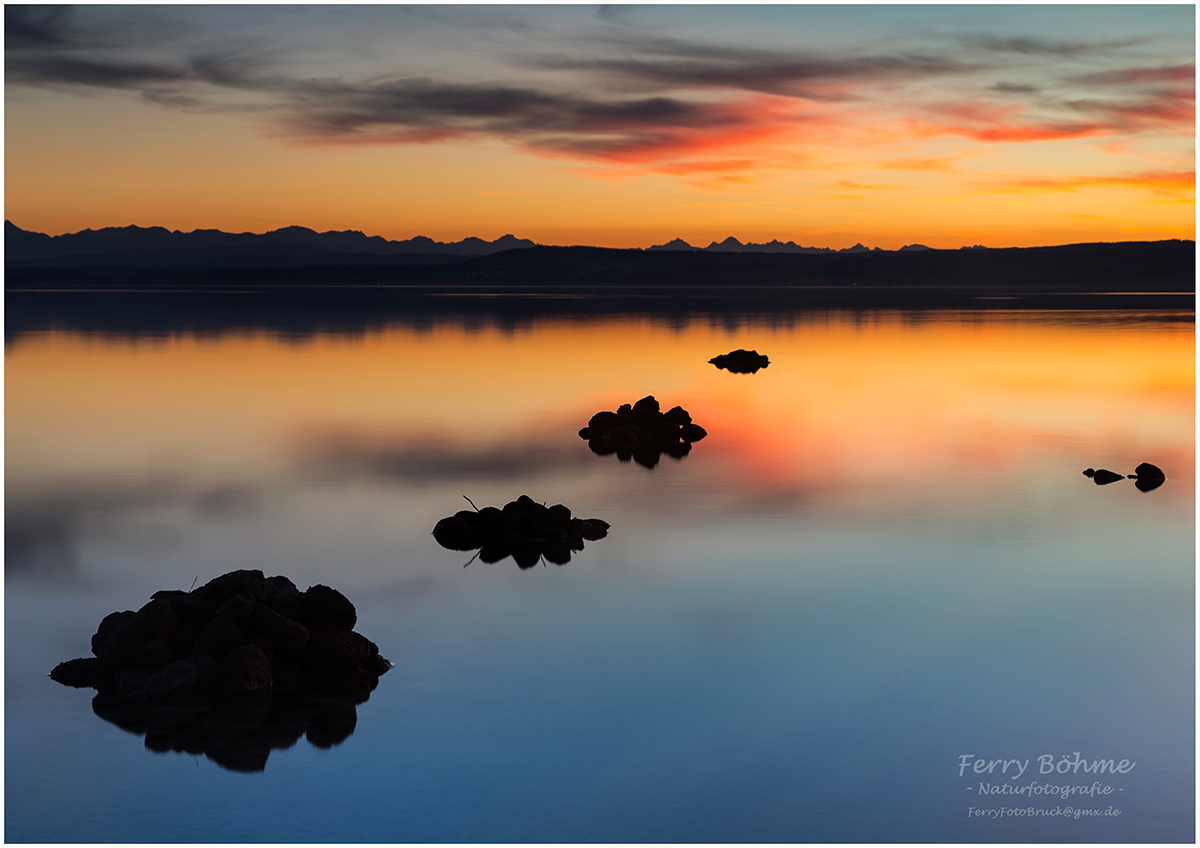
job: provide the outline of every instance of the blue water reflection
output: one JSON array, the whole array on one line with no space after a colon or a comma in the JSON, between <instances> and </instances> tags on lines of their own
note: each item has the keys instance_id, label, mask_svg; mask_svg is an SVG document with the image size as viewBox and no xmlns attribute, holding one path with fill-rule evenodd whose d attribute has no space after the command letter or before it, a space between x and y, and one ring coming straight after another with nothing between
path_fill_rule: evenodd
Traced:
<instances>
[{"instance_id":1,"label":"blue water reflection","mask_svg":"<svg viewBox=\"0 0 1200 848\"><path fill-rule=\"evenodd\" d=\"M650 469L593 455L577 434L587 404L527 417L479 407L476 437L457 411L369 405L389 391L426 391L400 368L378 378L370 360L387 352L369 339L336 354L370 385L361 406L326 414L327 388L259 401L186 437L207 464L164 458L129 435L103 467L88 460L85 419L68 432L58 458L21 422L9 430L6 508L6 838L13 842L426 842L1191 841L1193 837L1193 569L1192 416L1165 397L1164 359L1151 361L1148 395L1119 383L1147 414L1121 419L1122 397L1071 398L1079 416L1031 423L1005 404L957 411L978 440L924 445L919 433L947 425L921 410L881 409L880 444L861 457L836 449L810 386L846 379L845 414L857 411L858 366L843 360L787 369L790 334L817 331L812 323L795 329L718 331L722 345L771 351L772 368L740 379L698 361L694 382L668 387L712 433L701 450ZM108 611L138 607L153 593L244 566L339 588L358 605L358 628L397 664L358 711L353 733L329 749L303 741L272 751L263 772L241 774L200 755L162 753L92 713L91 691L62 688L44 676L59 661L84 654L95 626ZM610 521L611 533L560 568L474 563L437 545L428 531L465 502L501 505L522 493ZM1099 799L979 795L980 777L959 777L959 757L1057 759L1073 754L1137 762L1130 773L1098 778L1114 792ZM1166 485L1143 494L1130 481L1097 488L1079 472L1090 464L1118 465L1127 456L1170 459ZM1007 319L1055 355L1109 330L1104 323L1022 318ZM736 429L757 409L727 399L775 400L798 421L791 441L769 428ZM971 818L969 808L1120 808L1120 816ZM1190 324L1130 321L1119 328L1133 346L1154 347L1165 333L1191 348ZM272 452L253 453L255 425L275 402L283 409ZM866 363L930 404L929 374L887 368ZM629 342L623 318L590 342L599 361ZM7 351L10 380L39 365L23 341ZM281 384L305 351L272 346ZM542 326L509 339L513 357L554 329ZM1043 402L1013 352L1013 388ZM112 365L168 358L171 350L151 345ZM643 331L686 346L690 326ZM615 401L636 400L634 377L610 388ZM871 333L833 317L828 344L840 333ZM946 356L975 357L968 334ZM43 350L69 359L70 335ZM217 338L198 355L214 356L233 342ZM1028 771L1021 782L1067 783ZM1107 421L1109 441L1095 441L1096 421ZM473 387L429 386L429 397Z\"/></svg>"}]
</instances>

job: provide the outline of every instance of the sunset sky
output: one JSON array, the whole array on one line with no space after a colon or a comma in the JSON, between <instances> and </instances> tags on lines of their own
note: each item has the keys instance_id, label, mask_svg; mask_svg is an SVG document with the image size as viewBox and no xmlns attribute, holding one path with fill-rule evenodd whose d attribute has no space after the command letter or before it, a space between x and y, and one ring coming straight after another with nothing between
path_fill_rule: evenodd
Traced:
<instances>
[{"instance_id":1,"label":"sunset sky","mask_svg":"<svg viewBox=\"0 0 1200 848\"><path fill-rule=\"evenodd\" d=\"M114 6L75 7L5 6L5 217L21 227L54 234L129 224L261 232L292 224L403 239L422 234L442 241L513 234L543 243L643 247L680 237L699 246L731 235L744 241L792 240L808 246L1007 246L1194 237L1194 5L944 6Z\"/></svg>"}]
</instances>

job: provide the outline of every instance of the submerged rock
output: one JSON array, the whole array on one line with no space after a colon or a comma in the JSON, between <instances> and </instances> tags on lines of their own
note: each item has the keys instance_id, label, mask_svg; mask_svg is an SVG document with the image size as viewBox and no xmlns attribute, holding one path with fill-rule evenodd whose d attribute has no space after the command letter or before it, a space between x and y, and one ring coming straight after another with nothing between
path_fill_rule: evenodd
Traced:
<instances>
[{"instance_id":1,"label":"submerged rock","mask_svg":"<svg viewBox=\"0 0 1200 848\"><path fill-rule=\"evenodd\" d=\"M721 369L725 369L733 373L754 373L770 364L769 358L765 355L760 354L755 350L738 349L726 354L719 355L709 360L710 363Z\"/></svg>"},{"instance_id":2,"label":"submerged rock","mask_svg":"<svg viewBox=\"0 0 1200 848\"><path fill-rule=\"evenodd\" d=\"M105 698L141 703L197 704L214 700L270 697L278 678L288 694L307 693L356 697L370 692L392 664L378 655L378 646L351 630L357 621L354 605L337 590L317 584L301 595L288 578L265 579L261 571L235 571L217 578L192 592L173 590L157 592L141 610L116 612L104 617L91 641L95 657L64 661L51 672L51 678L65 685L96 688ZM353 643L355 650L338 652L311 648L314 631L320 631L324 643Z\"/></svg>"},{"instance_id":3,"label":"submerged rock","mask_svg":"<svg viewBox=\"0 0 1200 848\"><path fill-rule=\"evenodd\" d=\"M623 403L616 412L602 411L592 416L587 426L579 431L580 437L586 439L591 450L599 456L617 454L619 460L625 462L631 459L648 468L655 467L663 453L678 460L690 452L692 444L704 438L708 434L703 428L693 422L689 413L678 405L664 413L660 411L659 402L652 396L648 396L631 405Z\"/></svg>"},{"instance_id":4,"label":"submerged rock","mask_svg":"<svg viewBox=\"0 0 1200 848\"><path fill-rule=\"evenodd\" d=\"M432 532L436 541L444 548L460 551L479 550L478 556L484 563L495 563L511 555L522 569L532 567L543 559L560 566L569 562L572 553L584 550L584 541L594 541L606 537L610 524L600 519L582 519L573 517L570 509L561 504L547 507L534 501L525 494L501 508L487 507L477 511L463 510L438 522Z\"/></svg>"}]
</instances>

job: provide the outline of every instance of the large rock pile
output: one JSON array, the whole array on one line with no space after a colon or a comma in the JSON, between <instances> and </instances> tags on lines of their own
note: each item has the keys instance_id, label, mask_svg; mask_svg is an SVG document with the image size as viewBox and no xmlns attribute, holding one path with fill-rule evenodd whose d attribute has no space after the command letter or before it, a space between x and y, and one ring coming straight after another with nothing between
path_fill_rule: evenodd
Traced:
<instances>
[{"instance_id":1,"label":"large rock pile","mask_svg":"<svg viewBox=\"0 0 1200 848\"><path fill-rule=\"evenodd\" d=\"M689 454L692 444L704 438L708 434L703 428L692 422L691 416L681 406L676 406L665 413L661 412L659 402L652 396L648 396L633 404L622 404L616 412L602 411L592 416L587 426L579 431L581 438L587 439L589 448L598 455L617 454L619 460L626 461L632 459L647 468L654 468L663 453L678 459Z\"/></svg>"},{"instance_id":2,"label":"large rock pile","mask_svg":"<svg viewBox=\"0 0 1200 848\"><path fill-rule=\"evenodd\" d=\"M438 522L433 531L434 538L442 547L460 551L479 550L479 558L486 563L497 562L511 555L522 570L534 566L543 558L559 566L570 561L571 553L584 550L584 540L592 541L605 538L610 525L599 519L583 519L572 517L571 510L561 504L547 507L534 501L525 494L501 508L489 507L474 511L463 510Z\"/></svg>"},{"instance_id":3,"label":"large rock pile","mask_svg":"<svg viewBox=\"0 0 1200 848\"><path fill-rule=\"evenodd\" d=\"M770 364L769 358L765 355L760 354L755 350L739 349L728 353L719 355L708 361L717 367L735 373L754 373Z\"/></svg>"},{"instance_id":4,"label":"large rock pile","mask_svg":"<svg viewBox=\"0 0 1200 848\"><path fill-rule=\"evenodd\" d=\"M364 700L390 666L373 642L353 631L357 618L354 606L340 591L318 584L301 593L287 577L265 578L260 570L239 570L218 577L193 591L167 590L153 593L151 601L137 611L114 612L103 619L91 641L94 656L64 662L51 671L51 678L66 685L97 688L102 695L122 700L155 704L236 699L274 695L291 696L314 693Z\"/></svg>"}]
</instances>

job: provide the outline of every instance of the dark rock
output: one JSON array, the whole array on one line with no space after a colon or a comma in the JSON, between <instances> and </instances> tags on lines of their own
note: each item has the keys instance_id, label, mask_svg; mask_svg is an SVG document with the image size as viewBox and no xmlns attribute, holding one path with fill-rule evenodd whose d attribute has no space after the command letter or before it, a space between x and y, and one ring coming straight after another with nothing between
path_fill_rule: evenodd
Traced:
<instances>
[{"instance_id":1,"label":"dark rock","mask_svg":"<svg viewBox=\"0 0 1200 848\"><path fill-rule=\"evenodd\" d=\"M310 636L309 630L298 622L281 615L265 605L258 605L250 617L248 626L251 631L266 638L281 651L296 654L301 653Z\"/></svg>"},{"instance_id":2,"label":"dark rock","mask_svg":"<svg viewBox=\"0 0 1200 848\"><path fill-rule=\"evenodd\" d=\"M1162 481L1165 480L1165 474L1160 468L1150 463L1141 463L1135 469L1135 475L1137 479L1154 480Z\"/></svg>"},{"instance_id":3,"label":"dark rock","mask_svg":"<svg viewBox=\"0 0 1200 848\"><path fill-rule=\"evenodd\" d=\"M267 657L269 662L273 663L275 652L275 646L270 640L263 636L259 635L253 635L246 644L254 645L260 649Z\"/></svg>"},{"instance_id":4,"label":"dark rock","mask_svg":"<svg viewBox=\"0 0 1200 848\"><path fill-rule=\"evenodd\" d=\"M719 368L725 369L733 373L754 373L770 364L768 356L758 354L756 350L749 350L739 349L726 354L719 355L709 360L709 362Z\"/></svg>"},{"instance_id":5,"label":"dark rock","mask_svg":"<svg viewBox=\"0 0 1200 848\"><path fill-rule=\"evenodd\" d=\"M100 650L114 627L134 617L136 613L130 609L111 613L105 616L100 623L96 632L91 638L91 644L94 654Z\"/></svg>"},{"instance_id":6,"label":"dark rock","mask_svg":"<svg viewBox=\"0 0 1200 848\"><path fill-rule=\"evenodd\" d=\"M180 595L174 595L167 598L178 617L184 622L201 622L206 623L214 615L216 608L215 604L201 599L193 594L188 593Z\"/></svg>"},{"instance_id":7,"label":"dark rock","mask_svg":"<svg viewBox=\"0 0 1200 848\"><path fill-rule=\"evenodd\" d=\"M158 668L172 662L175 658L175 651L169 642L161 638L157 638L150 641L139 651L134 660L134 664Z\"/></svg>"},{"instance_id":8,"label":"dark rock","mask_svg":"<svg viewBox=\"0 0 1200 848\"><path fill-rule=\"evenodd\" d=\"M152 600L138 611L137 615L143 618L149 634L153 638L164 637L173 632L180 624L180 618L169 599L161 598Z\"/></svg>"},{"instance_id":9,"label":"dark rock","mask_svg":"<svg viewBox=\"0 0 1200 848\"><path fill-rule=\"evenodd\" d=\"M118 672L113 676L109 684L101 687L101 691L108 691L117 697L124 699L140 700L144 697L143 690L145 684L158 669L140 666L134 666Z\"/></svg>"},{"instance_id":10,"label":"dark rock","mask_svg":"<svg viewBox=\"0 0 1200 848\"><path fill-rule=\"evenodd\" d=\"M623 426L608 432L602 437L618 450L631 449L639 445L652 443L652 437L641 427L632 424Z\"/></svg>"},{"instance_id":11,"label":"dark rock","mask_svg":"<svg viewBox=\"0 0 1200 848\"><path fill-rule=\"evenodd\" d=\"M1165 482L1165 478L1146 478L1138 477L1135 482L1135 486L1139 491L1148 492L1158 488Z\"/></svg>"},{"instance_id":12,"label":"dark rock","mask_svg":"<svg viewBox=\"0 0 1200 848\"><path fill-rule=\"evenodd\" d=\"M267 579L269 589L266 597L262 600L263 604L283 616L298 621L304 616L303 595L291 580L283 576L274 576Z\"/></svg>"},{"instance_id":13,"label":"dark rock","mask_svg":"<svg viewBox=\"0 0 1200 848\"><path fill-rule=\"evenodd\" d=\"M500 509L495 507L487 506L479 511L477 519L477 526L481 528L485 533L494 531L503 526L505 519L505 513Z\"/></svg>"},{"instance_id":14,"label":"dark rock","mask_svg":"<svg viewBox=\"0 0 1200 848\"><path fill-rule=\"evenodd\" d=\"M199 670L191 661L179 660L164 666L156 671L148 678L143 686L143 693L147 699L160 701L176 699L194 689L199 679Z\"/></svg>"},{"instance_id":15,"label":"dark rock","mask_svg":"<svg viewBox=\"0 0 1200 848\"><path fill-rule=\"evenodd\" d=\"M95 653L111 667L124 667L130 664L145 644L150 641L151 637L145 616L135 613L121 618L104 632L104 638L98 649L94 649Z\"/></svg>"},{"instance_id":16,"label":"dark rock","mask_svg":"<svg viewBox=\"0 0 1200 848\"><path fill-rule=\"evenodd\" d=\"M255 600L264 599L269 592L269 586L261 570L240 570L230 572L213 579L195 591L195 596L205 601L218 605L224 603L232 594L241 594Z\"/></svg>"},{"instance_id":17,"label":"dark rock","mask_svg":"<svg viewBox=\"0 0 1200 848\"><path fill-rule=\"evenodd\" d=\"M512 515L511 519L508 523L511 532L521 535L530 536L537 534L539 529L542 525L538 518L531 514L522 512L517 512Z\"/></svg>"},{"instance_id":18,"label":"dark rock","mask_svg":"<svg viewBox=\"0 0 1200 848\"><path fill-rule=\"evenodd\" d=\"M311 624L323 624L350 630L355 626L357 619L355 607L341 592L324 585L318 584L308 588L304 595L306 619Z\"/></svg>"},{"instance_id":19,"label":"dark rock","mask_svg":"<svg viewBox=\"0 0 1200 848\"><path fill-rule=\"evenodd\" d=\"M91 646L94 655L101 656L107 652L109 638L118 625L124 624L135 617L136 613L130 610L110 613L102 620L96 632L91 639Z\"/></svg>"},{"instance_id":20,"label":"dark rock","mask_svg":"<svg viewBox=\"0 0 1200 848\"><path fill-rule=\"evenodd\" d=\"M270 688L273 680L270 661L266 654L256 645L243 644L232 650L221 665L220 692L227 697L239 697L248 695Z\"/></svg>"},{"instance_id":21,"label":"dark rock","mask_svg":"<svg viewBox=\"0 0 1200 848\"><path fill-rule=\"evenodd\" d=\"M241 629L233 620L226 616L217 616L210 621L196 638L194 649L195 653L208 655L221 662L232 650L244 641L244 635Z\"/></svg>"},{"instance_id":22,"label":"dark rock","mask_svg":"<svg viewBox=\"0 0 1200 848\"><path fill-rule=\"evenodd\" d=\"M255 600L236 592L216 609L216 616L226 616L240 625L250 616L257 604Z\"/></svg>"},{"instance_id":23,"label":"dark rock","mask_svg":"<svg viewBox=\"0 0 1200 848\"><path fill-rule=\"evenodd\" d=\"M604 432L617 426L617 422L618 414L610 411L601 411L592 416L588 424L588 429L595 429Z\"/></svg>"},{"instance_id":24,"label":"dark rock","mask_svg":"<svg viewBox=\"0 0 1200 848\"><path fill-rule=\"evenodd\" d=\"M1095 470L1089 467L1082 472L1084 476L1086 476L1090 478L1094 476Z\"/></svg>"},{"instance_id":25,"label":"dark rock","mask_svg":"<svg viewBox=\"0 0 1200 848\"><path fill-rule=\"evenodd\" d=\"M273 690L277 695L291 695L302 691L304 686L304 672L299 657L278 653L272 659Z\"/></svg>"},{"instance_id":26,"label":"dark rock","mask_svg":"<svg viewBox=\"0 0 1200 848\"><path fill-rule=\"evenodd\" d=\"M267 581L260 572L244 571L223 575L191 594L175 590L159 592L139 612L123 611L105 617L92 640L96 656L60 663L50 676L64 685L96 687L99 691L93 707L98 715L146 735L146 747L155 751L177 750L208 754L214 761L232 768L260 768L274 742L250 741L248 750L223 729L216 744L205 743L202 729L212 718L254 722L255 710L227 711L223 705L229 699L248 699L260 705L275 698L277 674L281 698L335 695L349 706L366 700L391 664L378 655L377 645L349 629L358 621L353 605L339 591L319 584L302 595L286 577ZM316 621L322 637L312 646L312 630L268 605L268 601ZM501 510L493 509L467 514L473 523L506 525ZM289 745L303 732L302 724L291 730L272 731L271 741L285 738ZM521 508L548 518L550 511L525 497ZM552 527L561 540L565 532L561 527ZM189 724L187 733L176 729Z\"/></svg>"},{"instance_id":27,"label":"dark rock","mask_svg":"<svg viewBox=\"0 0 1200 848\"><path fill-rule=\"evenodd\" d=\"M609 455L616 453L619 460L625 462L632 460L647 468L656 467L663 452L677 459L687 454L688 449L680 446L703 438L704 430L693 423L689 413L678 405L665 413L660 412L660 403L652 396L646 396L632 406L622 405L616 413L600 412L593 416L588 427L580 431L580 435L588 441L589 448L598 455Z\"/></svg>"},{"instance_id":28,"label":"dark rock","mask_svg":"<svg viewBox=\"0 0 1200 848\"><path fill-rule=\"evenodd\" d=\"M632 412L644 412L654 414L660 413L660 404L654 396L650 395L643 398L636 402L632 407Z\"/></svg>"},{"instance_id":29,"label":"dark rock","mask_svg":"<svg viewBox=\"0 0 1200 848\"><path fill-rule=\"evenodd\" d=\"M100 659L93 657L69 660L61 663L50 672L50 678L61 684L78 688L95 687L99 685L101 678L101 668Z\"/></svg>"},{"instance_id":30,"label":"dark rock","mask_svg":"<svg viewBox=\"0 0 1200 848\"><path fill-rule=\"evenodd\" d=\"M221 664L211 656L203 654L196 654L187 659L197 668L198 676L194 689L199 693L211 693L217 690L220 682Z\"/></svg>"},{"instance_id":31,"label":"dark rock","mask_svg":"<svg viewBox=\"0 0 1200 848\"><path fill-rule=\"evenodd\" d=\"M481 536L478 527L473 527L457 516L451 516L441 520L436 524L432 533L440 545L449 549L462 551L471 550L480 546Z\"/></svg>"},{"instance_id":32,"label":"dark rock","mask_svg":"<svg viewBox=\"0 0 1200 848\"><path fill-rule=\"evenodd\" d=\"M686 410L679 406L675 406L663 415L664 420L678 427L682 427L690 424L692 419Z\"/></svg>"},{"instance_id":33,"label":"dark rock","mask_svg":"<svg viewBox=\"0 0 1200 848\"><path fill-rule=\"evenodd\" d=\"M593 541L606 538L610 524L599 519L588 519L580 521L577 530L584 540Z\"/></svg>"},{"instance_id":34,"label":"dark rock","mask_svg":"<svg viewBox=\"0 0 1200 848\"><path fill-rule=\"evenodd\" d=\"M340 628L322 624L314 624L302 658L304 665L313 678L326 681L368 673L374 657L378 655L378 648L374 643L357 633Z\"/></svg>"},{"instance_id":35,"label":"dark rock","mask_svg":"<svg viewBox=\"0 0 1200 848\"><path fill-rule=\"evenodd\" d=\"M523 568L532 567L548 554L551 561L561 565L570 560L571 551L583 549L581 529L584 525L581 519L572 517L571 510L562 504L546 507L525 494L501 508L487 507L473 514L460 513L438 522L434 535L439 544L452 550L479 549L478 558L485 563L493 563L510 556ZM454 520L469 523L472 529L471 546L461 545L462 538L447 538L438 530ZM589 530L595 540L604 537L593 530ZM608 523L598 522L595 527L603 526L606 534ZM578 537L579 545L572 544L572 536Z\"/></svg>"},{"instance_id":36,"label":"dark rock","mask_svg":"<svg viewBox=\"0 0 1200 848\"><path fill-rule=\"evenodd\" d=\"M1093 480L1096 485L1105 485L1125 479L1124 475L1113 472L1106 469L1098 469L1091 475Z\"/></svg>"}]
</instances>

